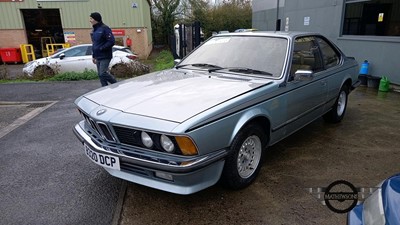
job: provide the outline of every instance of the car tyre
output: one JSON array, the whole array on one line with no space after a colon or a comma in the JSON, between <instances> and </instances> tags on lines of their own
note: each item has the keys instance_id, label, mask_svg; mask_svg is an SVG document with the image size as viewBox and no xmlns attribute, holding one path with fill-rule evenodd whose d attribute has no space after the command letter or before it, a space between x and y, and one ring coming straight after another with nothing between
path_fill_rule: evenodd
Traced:
<instances>
[{"instance_id":1,"label":"car tyre","mask_svg":"<svg viewBox=\"0 0 400 225\"><path fill-rule=\"evenodd\" d=\"M261 167L263 159L264 151L267 141L267 136L260 126L254 124L250 124L239 131L239 132L234 139L230 148L230 152L226 159L221 179L223 185L232 189L241 189L246 187L254 181Z\"/></svg>"},{"instance_id":2,"label":"car tyre","mask_svg":"<svg viewBox=\"0 0 400 225\"><path fill-rule=\"evenodd\" d=\"M347 106L348 99L349 89L347 85L343 85L341 89L337 98L331 110L326 113L323 117L325 121L332 123L339 123L343 118L344 117Z\"/></svg>"}]
</instances>

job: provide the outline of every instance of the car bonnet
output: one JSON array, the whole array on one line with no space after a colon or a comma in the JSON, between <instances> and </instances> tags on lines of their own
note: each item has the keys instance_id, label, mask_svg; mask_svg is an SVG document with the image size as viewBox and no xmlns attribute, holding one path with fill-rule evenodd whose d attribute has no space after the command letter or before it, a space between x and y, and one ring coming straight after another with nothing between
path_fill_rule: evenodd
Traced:
<instances>
[{"instance_id":1,"label":"car bonnet","mask_svg":"<svg viewBox=\"0 0 400 225\"><path fill-rule=\"evenodd\" d=\"M248 79L216 76L207 72L203 73L184 72L174 69L145 75L139 77L114 84L107 87L96 90L83 96L98 104L132 114L144 116L176 122L180 123L210 108L258 87L271 81L268 79Z\"/></svg>"}]
</instances>

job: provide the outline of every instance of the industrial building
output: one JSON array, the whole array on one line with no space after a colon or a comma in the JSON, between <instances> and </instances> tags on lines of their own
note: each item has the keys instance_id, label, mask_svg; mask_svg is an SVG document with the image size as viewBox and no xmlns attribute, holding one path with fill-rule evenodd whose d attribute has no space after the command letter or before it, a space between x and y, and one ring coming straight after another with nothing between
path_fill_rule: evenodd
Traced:
<instances>
[{"instance_id":1,"label":"industrial building","mask_svg":"<svg viewBox=\"0 0 400 225\"><path fill-rule=\"evenodd\" d=\"M400 0L253 0L253 27L262 30L303 31L307 31L318 32L328 37L343 50L346 55L355 57L358 61L360 65L367 59L369 63L369 75L379 77L386 76L392 84L400 85L400 66L399 62L400 52Z\"/></svg>"},{"instance_id":2,"label":"industrial building","mask_svg":"<svg viewBox=\"0 0 400 225\"><path fill-rule=\"evenodd\" d=\"M33 46L35 52L39 57L44 55L44 45L51 43L67 43L72 46L78 44L91 43L90 33L92 29L89 19L90 13L95 12L101 13L104 23L111 28L116 39L116 44L129 47L141 58L147 58L151 51L153 45L150 12L150 4L149 0L120 0L116 1L106 0L0 0L0 48L20 48L20 44L29 44Z\"/></svg>"}]
</instances>

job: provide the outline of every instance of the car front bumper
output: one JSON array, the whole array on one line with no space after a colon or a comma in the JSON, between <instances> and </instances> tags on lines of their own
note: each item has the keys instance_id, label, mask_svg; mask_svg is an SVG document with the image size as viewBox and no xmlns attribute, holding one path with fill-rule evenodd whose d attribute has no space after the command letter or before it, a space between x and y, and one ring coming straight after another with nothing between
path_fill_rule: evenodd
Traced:
<instances>
[{"instance_id":1,"label":"car front bumper","mask_svg":"<svg viewBox=\"0 0 400 225\"><path fill-rule=\"evenodd\" d=\"M183 195L197 192L215 184L220 178L224 165L224 159L227 154L227 150L223 149L204 156L189 157L177 156L166 156L162 154L143 150L123 147L112 145L96 140L96 136L91 134L85 126L84 120L76 124L73 130L78 139L96 153L104 154L119 158L120 166L120 170L104 167L105 170L113 176L135 183L165 191Z\"/></svg>"}]
</instances>

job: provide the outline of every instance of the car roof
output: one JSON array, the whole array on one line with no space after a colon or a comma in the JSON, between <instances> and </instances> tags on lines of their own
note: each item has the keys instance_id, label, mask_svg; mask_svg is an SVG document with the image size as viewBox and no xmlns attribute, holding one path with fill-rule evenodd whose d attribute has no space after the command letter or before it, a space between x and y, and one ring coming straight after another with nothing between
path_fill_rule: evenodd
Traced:
<instances>
[{"instance_id":1,"label":"car roof","mask_svg":"<svg viewBox=\"0 0 400 225\"><path fill-rule=\"evenodd\" d=\"M278 37L293 38L299 36L309 36L316 35L323 36L319 33L312 32L296 31L291 31L287 32L283 31L251 31L247 32L235 32L231 33L221 34L215 35L218 36L259 36L274 37Z\"/></svg>"}]
</instances>

